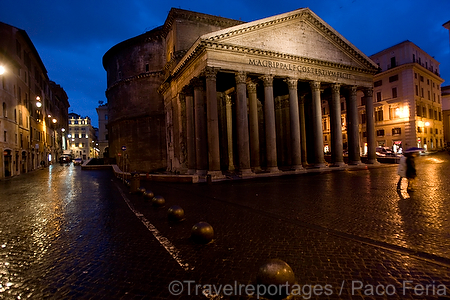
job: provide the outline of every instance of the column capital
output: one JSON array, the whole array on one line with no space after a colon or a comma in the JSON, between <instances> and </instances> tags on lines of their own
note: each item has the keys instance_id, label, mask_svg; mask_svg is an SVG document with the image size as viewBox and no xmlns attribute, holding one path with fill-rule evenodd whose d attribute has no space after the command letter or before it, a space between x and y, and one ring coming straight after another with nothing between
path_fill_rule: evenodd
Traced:
<instances>
[{"instance_id":1,"label":"column capital","mask_svg":"<svg viewBox=\"0 0 450 300\"><path fill-rule=\"evenodd\" d=\"M190 85L188 85L183 87L180 93L183 94L187 96L192 96L193 94L193 87Z\"/></svg>"},{"instance_id":2,"label":"column capital","mask_svg":"<svg viewBox=\"0 0 450 300\"><path fill-rule=\"evenodd\" d=\"M219 72L220 68L210 67L208 66L203 70L202 75L203 75L207 78L206 79L212 80L216 80L217 73Z\"/></svg>"},{"instance_id":3,"label":"column capital","mask_svg":"<svg viewBox=\"0 0 450 300\"><path fill-rule=\"evenodd\" d=\"M373 87L367 87L365 88L364 89L364 94L366 97L369 96L373 96Z\"/></svg>"},{"instance_id":4,"label":"column capital","mask_svg":"<svg viewBox=\"0 0 450 300\"><path fill-rule=\"evenodd\" d=\"M264 75L259 77L263 82L264 83L264 87L272 87L273 85L273 75Z\"/></svg>"},{"instance_id":5,"label":"column capital","mask_svg":"<svg viewBox=\"0 0 450 300\"><path fill-rule=\"evenodd\" d=\"M226 104L227 106L231 106L232 104L232 97L231 97L228 95L226 95L225 98Z\"/></svg>"},{"instance_id":6,"label":"column capital","mask_svg":"<svg viewBox=\"0 0 450 300\"><path fill-rule=\"evenodd\" d=\"M321 86L321 82L317 81L310 81L309 83L312 90L320 90Z\"/></svg>"},{"instance_id":7,"label":"column capital","mask_svg":"<svg viewBox=\"0 0 450 300\"><path fill-rule=\"evenodd\" d=\"M287 78L283 80L288 84L288 88L291 89L297 89L298 81L298 79L290 77Z\"/></svg>"},{"instance_id":8,"label":"column capital","mask_svg":"<svg viewBox=\"0 0 450 300\"><path fill-rule=\"evenodd\" d=\"M195 78L191 79L190 83L194 89L200 90L204 90L205 89L203 80L202 79L198 77L193 77Z\"/></svg>"},{"instance_id":9,"label":"column capital","mask_svg":"<svg viewBox=\"0 0 450 300\"><path fill-rule=\"evenodd\" d=\"M332 92L336 93L340 92L340 90L341 84L337 83L332 83L331 86Z\"/></svg>"},{"instance_id":10,"label":"column capital","mask_svg":"<svg viewBox=\"0 0 450 300\"><path fill-rule=\"evenodd\" d=\"M248 93L256 93L256 83L250 80L246 82L247 84L247 89Z\"/></svg>"},{"instance_id":11,"label":"column capital","mask_svg":"<svg viewBox=\"0 0 450 300\"><path fill-rule=\"evenodd\" d=\"M350 86L350 95L352 96L356 96L357 94L357 86Z\"/></svg>"},{"instance_id":12,"label":"column capital","mask_svg":"<svg viewBox=\"0 0 450 300\"><path fill-rule=\"evenodd\" d=\"M236 84L240 84L244 83L244 85L247 81L247 73L242 71L235 73L235 76Z\"/></svg>"}]
</instances>

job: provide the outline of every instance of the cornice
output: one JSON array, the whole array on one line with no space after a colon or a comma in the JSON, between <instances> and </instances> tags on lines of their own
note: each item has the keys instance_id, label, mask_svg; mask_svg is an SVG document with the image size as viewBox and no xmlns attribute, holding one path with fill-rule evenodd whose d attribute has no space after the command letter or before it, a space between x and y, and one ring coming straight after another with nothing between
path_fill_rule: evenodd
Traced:
<instances>
[{"instance_id":1,"label":"cornice","mask_svg":"<svg viewBox=\"0 0 450 300\"><path fill-rule=\"evenodd\" d=\"M112 89L120 85L136 80L144 78L153 77L158 77L163 75L163 71L155 71L157 72L153 72L143 73L133 76L117 81L107 88L106 93L110 91Z\"/></svg>"},{"instance_id":2,"label":"cornice","mask_svg":"<svg viewBox=\"0 0 450 300\"><path fill-rule=\"evenodd\" d=\"M245 23L246 22L231 19L217 16L200 13L182 9L172 8L170 11L168 16L163 26L163 35L166 36L170 30L173 24L176 19L181 19L190 21L195 22L199 22L220 27L231 27Z\"/></svg>"},{"instance_id":3,"label":"cornice","mask_svg":"<svg viewBox=\"0 0 450 300\"><path fill-rule=\"evenodd\" d=\"M371 74L375 74L377 70L373 67L363 68L359 68L343 64L337 63L316 59L277 52L246 47L238 45L226 44L208 40L203 40L198 43L196 47L189 52L175 69L172 74L175 76L195 57L202 53L205 49L224 50L230 52L245 54L250 54L263 56L267 58L278 59L284 59L298 62L299 63L303 63L315 65L323 67L335 68L362 73Z\"/></svg>"}]
</instances>

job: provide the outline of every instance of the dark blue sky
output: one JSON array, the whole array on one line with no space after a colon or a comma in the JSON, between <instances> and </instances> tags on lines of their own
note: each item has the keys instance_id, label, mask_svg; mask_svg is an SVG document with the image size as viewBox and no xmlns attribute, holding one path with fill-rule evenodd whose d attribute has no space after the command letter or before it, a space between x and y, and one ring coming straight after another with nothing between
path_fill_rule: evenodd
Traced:
<instances>
[{"instance_id":1,"label":"dark blue sky","mask_svg":"<svg viewBox=\"0 0 450 300\"><path fill-rule=\"evenodd\" d=\"M449 32L441 25L450 20L450 0L379 0L375 1L359 0L345 0L265 1L236 0L218 1L181 1L129 0L125 1L105 0L80 0L76 1L62 0L31 1L27 0L0 0L0 21L4 22L24 30L28 33L48 71L49 78L62 86L68 94L70 105L69 111L91 117L93 125L97 127L97 117L95 109L98 105L98 101L105 101L106 73L102 66L102 58L105 52L117 43L138 35L163 24L171 7L179 8L246 21L251 21L294 10L303 7L308 7L343 36L368 56L406 40L410 40L440 62L441 77L446 80L443 85L450 85L450 53Z\"/></svg>"}]
</instances>

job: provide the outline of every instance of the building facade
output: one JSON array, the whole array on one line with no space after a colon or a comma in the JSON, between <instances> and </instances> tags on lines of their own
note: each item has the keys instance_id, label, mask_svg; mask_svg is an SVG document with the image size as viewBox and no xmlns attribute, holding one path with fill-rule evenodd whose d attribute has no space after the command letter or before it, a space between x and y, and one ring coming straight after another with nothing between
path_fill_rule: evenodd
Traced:
<instances>
[{"instance_id":1,"label":"building facade","mask_svg":"<svg viewBox=\"0 0 450 300\"><path fill-rule=\"evenodd\" d=\"M75 113L69 113L69 122L68 143L68 149L71 153L74 158L80 158L84 161L93 158L98 158L99 154L98 148L96 147L97 141L94 128L91 124L91 119L88 117L82 117Z\"/></svg>"},{"instance_id":2,"label":"building facade","mask_svg":"<svg viewBox=\"0 0 450 300\"><path fill-rule=\"evenodd\" d=\"M450 85L441 88L442 104L443 121L444 139L444 144L448 149L450 146Z\"/></svg>"},{"instance_id":3,"label":"building facade","mask_svg":"<svg viewBox=\"0 0 450 300\"><path fill-rule=\"evenodd\" d=\"M428 150L441 150L444 145L444 135L441 94L441 85L444 80L440 77L439 64L435 59L410 41L405 41L371 56L372 60L379 65L380 72L374 76L374 104L376 139L377 145L392 148L396 153L400 149L406 149L410 147L422 147Z\"/></svg>"},{"instance_id":4,"label":"building facade","mask_svg":"<svg viewBox=\"0 0 450 300\"><path fill-rule=\"evenodd\" d=\"M377 70L377 65L310 10L306 8L247 23L173 8L164 25L145 34L115 46L104 55L103 63L108 76L107 94L110 116L110 154L120 153L120 142L140 154L132 159L146 161L146 153L168 171L221 177L223 172L235 170L244 177L263 170L267 172L279 172L281 167L300 171L307 164L320 168L325 167L322 100L330 102L330 139L329 146L333 165L343 165L342 110L340 103L346 103L346 140L350 164L361 163L357 95L363 93L368 111L373 111L372 91L373 77ZM157 126L136 126L136 118L141 114L148 118L152 112L159 117ZM374 134L367 134L368 163L376 162ZM373 115L367 114L366 121L367 132L375 132Z\"/></svg>"},{"instance_id":5,"label":"building facade","mask_svg":"<svg viewBox=\"0 0 450 300\"><path fill-rule=\"evenodd\" d=\"M4 23L0 23L0 80L0 149L3 153L0 157L0 178L18 175L47 165L57 160L62 151L63 145L62 137L64 131L67 127L68 111L69 104L67 95L62 87L49 80L46 69L36 49L25 31Z\"/></svg>"},{"instance_id":6,"label":"building facade","mask_svg":"<svg viewBox=\"0 0 450 300\"><path fill-rule=\"evenodd\" d=\"M98 142L99 156L100 158L109 157L108 140L109 137L108 132L108 123L109 119L108 110L108 105L107 103L105 104L100 104L96 109L98 117L98 132L97 136Z\"/></svg>"}]
</instances>

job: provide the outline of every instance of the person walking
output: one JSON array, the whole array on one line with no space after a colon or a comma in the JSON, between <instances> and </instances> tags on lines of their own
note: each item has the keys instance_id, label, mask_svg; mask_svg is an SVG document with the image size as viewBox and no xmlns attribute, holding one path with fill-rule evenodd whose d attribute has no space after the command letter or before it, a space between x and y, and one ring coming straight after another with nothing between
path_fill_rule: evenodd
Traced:
<instances>
[{"instance_id":1,"label":"person walking","mask_svg":"<svg viewBox=\"0 0 450 300\"><path fill-rule=\"evenodd\" d=\"M415 180L417 176L415 165L415 159L416 153L414 152L410 152L412 153L406 153L406 177L408 181L407 189L408 193L414 191L415 181Z\"/></svg>"},{"instance_id":2,"label":"person walking","mask_svg":"<svg viewBox=\"0 0 450 300\"><path fill-rule=\"evenodd\" d=\"M406 178L406 171L407 167L406 162L406 156L402 155L401 154L400 158L397 172L400 177L397 183L397 190L401 190L401 185L403 177L404 178Z\"/></svg>"}]
</instances>

